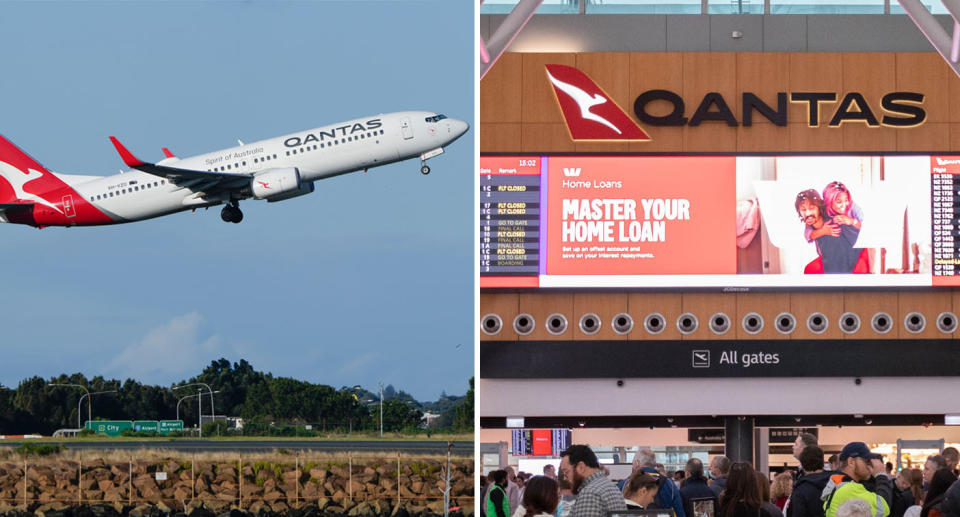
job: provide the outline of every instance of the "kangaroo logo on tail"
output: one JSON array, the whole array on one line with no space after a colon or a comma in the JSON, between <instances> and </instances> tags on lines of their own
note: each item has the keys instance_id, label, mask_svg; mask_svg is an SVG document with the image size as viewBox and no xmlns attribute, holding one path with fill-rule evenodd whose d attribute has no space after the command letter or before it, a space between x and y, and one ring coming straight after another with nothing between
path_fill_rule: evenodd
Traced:
<instances>
[{"instance_id":1,"label":"kangaroo logo on tail","mask_svg":"<svg viewBox=\"0 0 960 517\"><path fill-rule=\"evenodd\" d=\"M37 179L43 178L44 173L29 168L27 173L5 162L0 161L0 177L2 177L10 184L13 189L17 199L30 201L47 206L62 214L62 210L55 205L44 199L34 194L23 191L25 184Z\"/></svg>"},{"instance_id":2,"label":"kangaroo logo on tail","mask_svg":"<svg viewBox=\"0 0 960 517\"><path fill-rule=\"evenodd\" d=\"M584 140L651 141L647 133L635 122L591 79L578 69L563 65L547 64L546 69L547 76L552 85L566 124L573 140Z\"/></svg>"}]
</instances>

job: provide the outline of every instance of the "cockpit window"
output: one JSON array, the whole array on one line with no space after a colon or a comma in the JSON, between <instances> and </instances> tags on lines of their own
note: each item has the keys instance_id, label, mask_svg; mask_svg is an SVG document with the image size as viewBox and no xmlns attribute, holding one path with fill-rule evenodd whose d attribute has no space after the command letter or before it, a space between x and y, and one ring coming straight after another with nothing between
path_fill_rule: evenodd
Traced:
<instances>
[{"instance_id":1,"label":"cockpit window","mask_svg":"<svg viewBox=\"0 0 960 517\"><path fill-rule=\"evenodd\" d=\"M447 118L447 116L442 114L440 114L430 117L428 117L424 120L427 122L439 122L439 121Z\"/></svg>"}]
</instances>

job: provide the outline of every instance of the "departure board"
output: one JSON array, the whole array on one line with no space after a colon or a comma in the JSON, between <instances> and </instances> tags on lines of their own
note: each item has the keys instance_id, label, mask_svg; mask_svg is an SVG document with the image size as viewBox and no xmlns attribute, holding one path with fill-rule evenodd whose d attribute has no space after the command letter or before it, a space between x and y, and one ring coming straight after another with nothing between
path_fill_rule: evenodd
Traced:
<instances>
[{"instance_id":1,"label":"departure board","mask_svg":"<svg viewBox=\"0 0 960 517\"><path fill-rule=\"evenodd\" d=\"M483 161L480 171L480 264L484 287L536 287L535 280L539 273L540 251L541 161L539 157L505 157Z\"/></svg>"},{"instance_id":2,"label":"departure board","mask_svg":"<svg viewBox=\"0 0 960 517\"><path fill-rule=\"evenodd\" d=\"M568 429L558 429L513 429L512 434L512 445L511 452L513 456L558 456L570 446L572 431Z\"/></svg>"},{"instance_id":3,"label":"departure board","mask_svg":"<svg viewBox=\"0 0 960 517\"><path fill-rule=\"evenodd\" d=\"M931 156L931 184L933 243L933 267L934 285L957 285L953 278L960 273L960 246L957 239L958 229L960 225L960 201L960 156Z\"/></svg>"}]
</instances>

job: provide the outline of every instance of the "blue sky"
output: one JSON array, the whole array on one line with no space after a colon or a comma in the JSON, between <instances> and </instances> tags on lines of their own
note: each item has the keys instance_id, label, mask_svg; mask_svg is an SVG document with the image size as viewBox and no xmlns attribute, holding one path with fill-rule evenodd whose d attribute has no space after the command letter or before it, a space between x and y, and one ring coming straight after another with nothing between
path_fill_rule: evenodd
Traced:
<instances>
[{"instance_id":1,"label":"blue sky","mask_svg":"<svg viewBox=\"0 0 960 517\"><path fill-rule=\"evenodd\" d=\"M404 110L430 110L470 122L471 130L432 162L432 174L422 177L414 160L318 182L316 193L280 203L242 202L245 220L237 225L221 222L218 207L112 227L36 229L19 225L0 225L0 350L0 385L15 386L23 378L77 372L165 385L196 374L213 359L247 360L257 369L337 387L358 384L373 390L380 380L428 401L442 394L464 394L473 371L474 2L467 0L350 2L6 2L0 5L0 47L5 69L0 76L0 132L54 172L102 175L116 174L124 166L107 138L114 134L143 160L161 160L161 146L187 156L367 115Z\"/></svg>"}]
</instances>

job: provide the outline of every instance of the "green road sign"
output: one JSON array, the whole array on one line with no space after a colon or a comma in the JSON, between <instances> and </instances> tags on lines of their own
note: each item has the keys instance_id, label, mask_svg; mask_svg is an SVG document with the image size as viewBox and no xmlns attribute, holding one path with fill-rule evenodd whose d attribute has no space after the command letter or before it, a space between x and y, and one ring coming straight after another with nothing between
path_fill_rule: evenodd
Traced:
<instances>
[{"instance_id":1,"label":"green road sign","mask_svg":"<svg viewBox=\"0 0 960 517\"><path fill-rule=\"evenodd\" d=\"M164 421L159 421L159 433L164 434L175 431L182 431L184 427L182 420L175 420L173 421L168 420Z\"/></svg>"},{"instance_id":2,"label":"green road sign","mask_svg":"<svg viewBox=\"0 0 960 517\"><path fill-rule=\"evenodd\" d=\"M133 429L133 422L129 421L87 421L85 425L87 429L91 429L97 433L113 437L120 436L123 431L127 429Z\"/></svg>"},{"instance_id":3,"label":"green road sign","mask_svg":"<svg viewBox=\"0 0 960 517\"><path fill-rule=\"evenodd\" d=\"M138 432L159 432L159 425L157 421L133 421L133 429Z\"/></svg>"}]
</instances>

